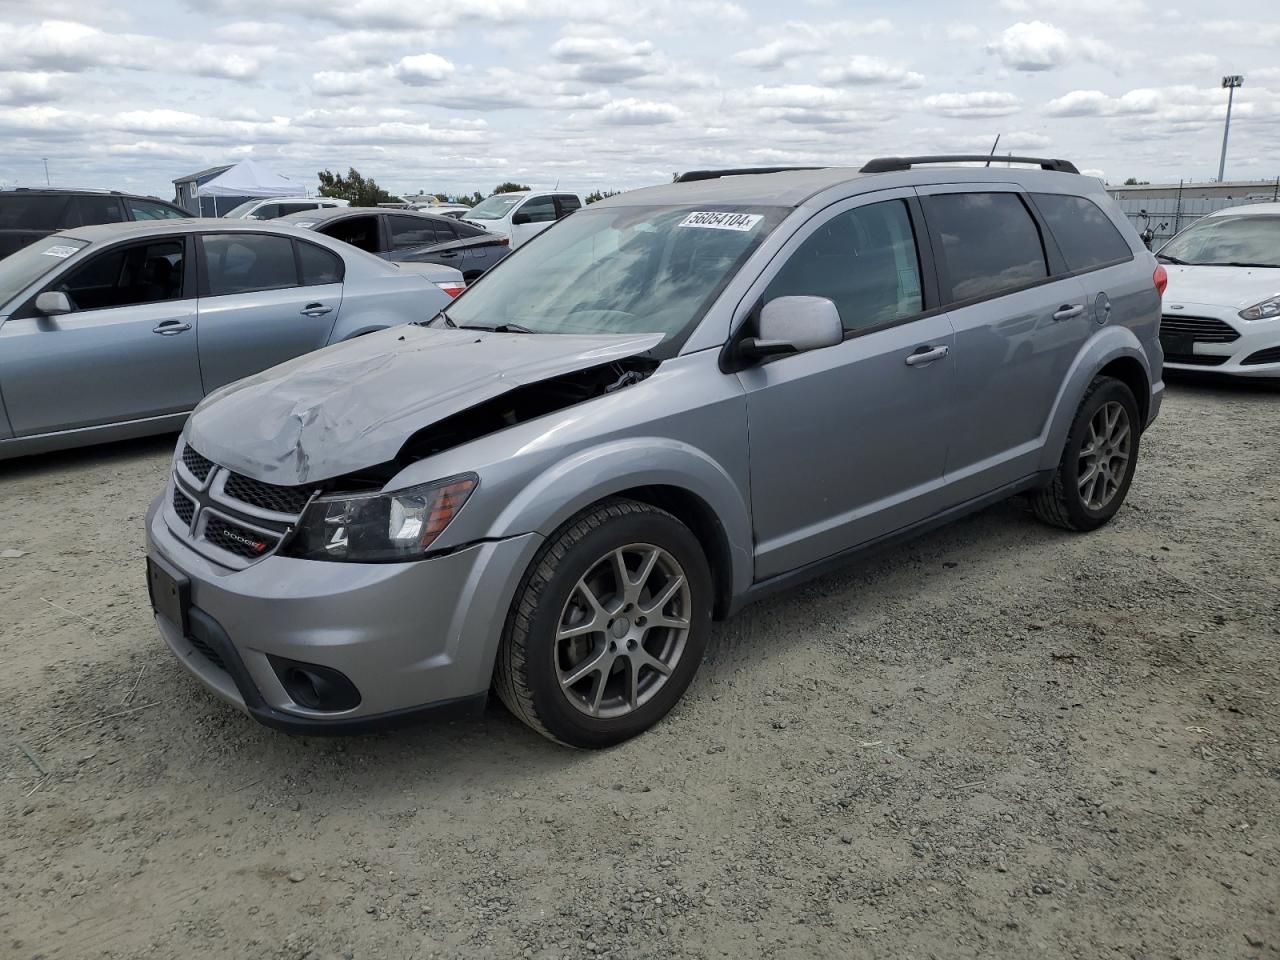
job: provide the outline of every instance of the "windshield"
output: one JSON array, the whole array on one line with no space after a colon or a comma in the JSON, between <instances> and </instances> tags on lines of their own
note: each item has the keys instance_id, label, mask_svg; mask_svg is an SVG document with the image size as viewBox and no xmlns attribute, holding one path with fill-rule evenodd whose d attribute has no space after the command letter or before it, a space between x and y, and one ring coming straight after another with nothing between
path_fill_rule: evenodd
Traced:
<instances>
[{"instance_id":1,"label":"windshield","mask_svg":"<svg viewBox=\"0 0 1280 960\"><path fill-rule=\"evenodd\" d=\"M522 195L499 194L489 197L470 209L464 216L470 219L493 220L503 219L509 211L526 197Z\"/></svg>"},{"instance_id":2,"label":"windshield","mask_svg":"<svg viewBox=\"0 0 1280 960\"><path fill-rule=\"evenodd\" d=\"M448 318L458 326L503 327L539 334L665 334L660 351L670 357L750 254L787 213L787 208L755 207L748 209L701 207L616 207L579 210L509 256L448 308Z\"/></svg>"},{"instance_id":3,"label":"windshield","mask_svg":"<svg viewBox=\"0 0 1280 960\"><path fill-rule=\"evenodd\" d=\"M87 242L62 236L56 236L38 241L14 253L0 261L0 313L4 313L11 305L7 302L29 285L56 268L68 258L87 246Z\"/></svg>"},{"instance_id":4,"label":"windshield","mask_svg":"<svg viewBox=\"0 0 1280 960\"><path fill-rule=\"evenodd\" d=\"M1158 256L1188 265L1236 265L1280 267L1280 216L1262 215L1209 217L1199 221L1172 239L1158 252Z\"/></svg>"},{"instance_id":5,"label":"windshield","mask_svg":"<svg viewBox=\"0 0 1280 960\"><path fill-rule=\"evenodd\" d=\"M235 207L228 212L222 215L225 218L244 218L249 212L259 201L255 200L250 200Z\"/></svg>"}]
</instances>

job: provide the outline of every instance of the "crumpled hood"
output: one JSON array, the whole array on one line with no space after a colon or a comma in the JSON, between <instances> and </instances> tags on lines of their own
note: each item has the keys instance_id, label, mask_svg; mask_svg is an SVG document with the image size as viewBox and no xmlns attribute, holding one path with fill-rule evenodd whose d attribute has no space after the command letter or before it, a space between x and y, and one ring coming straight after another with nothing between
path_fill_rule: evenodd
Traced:
<instances>
[{"instance_id":1,"label":"crumpled hood","mask_svg":"<svg viewBox=\"0 0 1280 960\"><path fill-rule=\"evenodd\" d=\"M1213 266L1184 266L1164 264L1169 280L1163 301L1166 310L1175 304L1196 304L1228 307L1238 311L1262 301L1280 295L1280 268L1256 268Z\"/></svg>"},{"instance_id":2,"label":"crumpled hood","mask_svg":"<svg viewBox=\"0 0 1280 960\"><path fill-rule=\"evenodd\" d=\"M187 441L203 455L235 471L266 482L291 486L327 479L389 461L413 433L459 411L523 385L642 353L661 343L663 334L593 335L508 334L411 326L391 328L305 355L215 391L199 405L187 423Z\"/></svg>"}]
</instances>

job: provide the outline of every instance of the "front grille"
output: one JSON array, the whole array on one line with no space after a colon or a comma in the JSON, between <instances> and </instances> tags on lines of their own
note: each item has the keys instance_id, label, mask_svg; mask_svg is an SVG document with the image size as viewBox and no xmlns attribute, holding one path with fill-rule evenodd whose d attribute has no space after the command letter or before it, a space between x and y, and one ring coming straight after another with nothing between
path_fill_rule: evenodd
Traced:
<instances>
[{"instance_id":1,"label":"front grille","mask_svg":"<svg viewBox=\"0 0 1280 960\"><path fill-rule=\"evenodd\" d=\"M278 538L236 524L230 523L217 516L206 513L207 518L204 531L204 540L234 555L251 560L260 558L270 551L278 542Z\"/></svg>"},{"instance_id":2,"label":"front grille","mask_svg":"<svg viewBox=\"0 0 1280 960\"><path fill-rule=\"evenodd\" d=\"M213 467L213 462L197 452L187 443L183 449L182 460L188 470L199 482L203 484Z\"/></svg>"},{"instance_id":3,"label":"front grille","mask_svg":"<svg viewBox=\"0 0 1280 960\"><path fill-rule=\"evenodd\" d=\"M228 473L223 489L225 496L265 510L294 515L301 513L311 495L312 491L310 487L273 485L234 473Z\"/></svg>"},{"instance_id":4,"label":"front grille","mask_svg":"<svg viewBox=\"0 0 1280 960\"><path fill-rule=\"evenodd\" d=\"M1161 319L1160 331L1161 335L1188 337L1194 342L1205 343L1229 343L1239 338L1240 334L1226 322L1212 318L1164 315Z\"/></svg>"},{"instance_id":5,"label":"front grille","mask_svg":"<svg viewBox=\"0 0 1280 960\"><path fill-rule=\"evenodd\" d=\"M195 503L183 493L175 486L173 498L173 506L175 511L184 524L189 528L195 511Z\"/></svg>"},{"instance_id":6,"label":"front grille","mask_svg":"<svg viewBox=\"0 0 1280 960\"><path fill-rule=\"evenodd\" d=\"M224 671L227 671L226 665L218 653L213 647L203 640L189 633L186 638L199 653L213 665Z\"/></svg>"},{"instance_id":7,"label":"front grille","mask_svg":"<svg viewBox=\"0 0 1280 960\"><path fill-rule=\"evenodd\" d=\"M1166 363L1211 367L1220 365L1228 361L1230 357L1195 354L1166 353L1164 359Z\"/></svg>"},{"instance_id":8,"label":"front grille","mask_svg":"<svg viewBox=\"0 0 1280 960\"><path fill-rule=\"evenodd\" d=\"M1242 365L1256 365L1280 362L1280 346L1268 348L1255 352L1242 361Z\"/></svg>"}]
</instances>

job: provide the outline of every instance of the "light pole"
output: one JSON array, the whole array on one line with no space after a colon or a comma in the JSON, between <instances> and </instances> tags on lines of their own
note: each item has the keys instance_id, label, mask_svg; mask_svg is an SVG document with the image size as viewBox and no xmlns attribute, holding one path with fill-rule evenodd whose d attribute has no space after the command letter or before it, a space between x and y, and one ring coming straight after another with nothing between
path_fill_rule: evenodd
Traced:
<instances>
[{"instance_id":1,"label":"light pole","mask_svg":"<svg viewBox=\"0 0 1280 960\"><path fill-rule=\"evenodd\" d=\"M48 162L47 158L42 158L44 164L44 168L46 175L46 184L47 186L51 185L50 182L48 167Z\"/></svg>"},{"instance_id":2,"label":"light pole","mask_svg":"<svg viewBox=\"0 0 1280 960\"><path fill-rule=\"evenodd\" d=\"M1224 177L1225 161L1226 156L1234 89L1243 85L1244 77L1240 75L1230 75L1222 77L1222 87L1229 89L1229 94L1220 162L1218 174L1218 183L1222 182Z\"/></svg>"}]
</instances>

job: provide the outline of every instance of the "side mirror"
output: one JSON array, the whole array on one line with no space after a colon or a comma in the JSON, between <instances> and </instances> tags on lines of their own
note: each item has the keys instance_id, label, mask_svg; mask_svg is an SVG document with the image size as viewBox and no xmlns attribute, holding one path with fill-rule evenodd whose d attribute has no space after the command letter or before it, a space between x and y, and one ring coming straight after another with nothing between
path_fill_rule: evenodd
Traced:
<instances>
[{"instance_id":1,"label":"side mirror","mask_svg":"<svg viewBox=\"0 0 1280 960\"><path fill-rule=\"evenodd\" d=\"M47 316L56 316L73 312L73 307L67 294L59 291L47 291L38 295L35 302L35 309L40 313Z\"/></svg>"},{"instance_id":2,"label":"side mirror","mask_svg":"<svg viewBox=\"0 0 1280 960\"><path fill-rule=\"evenodd\" d=\"M755 360L774 355L802 352L833 346L843 341L844 332L838 309L830 299L811 296L789 296L774 299L765 304L760 315L758 337L743 339L739 350L744 359Z\"/></svg>"},{"instance_id":3,"label":"side mirror","mask_svg":"<svg viewBox=\"0 0 1280 960\"><path fill-rule=\"evenodd\" d=\"M532 219L528 213L521 211L517 211L512 217L511 221L512 225L519 225L531 223Z\"/></svg>"}]
</instances>

